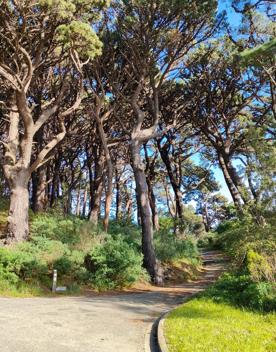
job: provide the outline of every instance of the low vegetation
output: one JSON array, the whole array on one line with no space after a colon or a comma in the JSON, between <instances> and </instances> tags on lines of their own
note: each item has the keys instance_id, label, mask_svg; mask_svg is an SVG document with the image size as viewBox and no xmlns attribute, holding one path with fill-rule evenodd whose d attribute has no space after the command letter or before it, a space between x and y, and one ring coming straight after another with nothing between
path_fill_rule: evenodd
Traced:
<instances>
[{"instance_id":1,"label":"low vegetation","mask_svg":"<svg viewBox=\"0 0 276 352\"><path fill-rule=\"evenodd\" d=\"M275 336L276 332L276 286L275 279L276 275L275 242L275 218L269 213L263 213L259 224L252 216L247 214L242 217L234 217L230 220L221 223L214 232L206 236L201 242L210 247L223 249L228 256L230 261L228 272L223 274L214 284L197 298L190 301L170 313L165 322L165 333L170 352L200 351L209 352L217 351L234 352L271 352L276 350Z\"/></svg>"},{"instance_id":2,"label":"low vegetation","mask_svg":"<svg viewBox=\"0 0 276 352\"><path fill-rule=\"evenodd\" d=\"M236 305L262 311L269 311L276 310L276 251L275 234L276 228L275 217L270 213L262 213L262 223L258 224L252 216L248 215L240 219L234 219L221 224L214 235L216 239L214 242L215 246L224 250L228 255L231 261L230 273L226 274L213 286L211 294L217 301L224 301L232 303Z\"/></svg>"},{"instance_id":3,"label":"low vegetation","mask_svg":"<svg viewBox=\"0 0 276 352\"><path fill-rule=\"evenodd\" d=\"M165 322L165 333L170 352L212 352L216 351L231 352L270 352L275 351L276 347L275 337L276 331L276 315L271 313L266 315L241 309L235 308L227 304L214 302L213 300L203 297L191 301L174 310L168 317Z\"/></svg>"},{"instance_id":4,"label":"low vegetation","mask_svg":"<svg viewBox=\"0 0 276 352\"><path fill-rule=\"evenodd\" d=\"M101 226L93 226L87 221L74 216L65 216L54 211L40 214L30 214L31 222L31 235L29 241L24 242L7 247L0 247L0 294L7 296L32 296L50 294L53 269L58 270L58 284L67 286L69 293L75 293L85 289L90 289L98 291L113 290L129 287L141 280L146 281L150 279L146 271L142 266L141 238L138 226L128 221L115 222L111 221L108 234L104 232ZM156 234L155 238L158 258L162 263L168 280L186 280L196 276L196 269L199 264L198 254L196 243L191 234L181 238L173 234L172 228L165 224ZM6 204L2 203L1 214L6 212ZM171 234L166 238L163 231L167 231Z\"/></svg>"}]
</instances>

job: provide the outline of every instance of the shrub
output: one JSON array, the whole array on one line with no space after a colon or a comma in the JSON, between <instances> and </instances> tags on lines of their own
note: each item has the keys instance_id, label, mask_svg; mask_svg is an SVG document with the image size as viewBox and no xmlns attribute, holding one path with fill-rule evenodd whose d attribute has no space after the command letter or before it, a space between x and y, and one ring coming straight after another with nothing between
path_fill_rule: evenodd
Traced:
<instances>
[{"instance_id":1,"label":"shrub","mask_svg":"<svg viewBox=\"0 0 276 352\"><path fill-rule=\"evenodd\" d=\"M14 247L4 248L0 248L0 281L3 283L18 286L22 285L25 282L46 285L50 288L51 284L51 278L53 269L57 269L59 280L63 281L64 278L70 278L70 280L82 281L84 276L85 269L83 264L84 262L84 253L76 250L72 250L65 244L59 241L50 240L42 237L34 237L32 241L19 244Z\"/></svg>"},{"instance_id":2,"label":"shrub","mask_svg":"<svg viewBox=\"0 0 276 352\"><path fill-rule=\"evenodd\" d=\"M7 272L11 273L24 280L28 280L42 278L48 272L46 263L39 259L37 255L31 252L26 252L21 250L20 247L14 249L10 248L0 248L0 263Z\"/></svg>"},{"instance_id":3,"label":"shrub","mask_svg":"<svg viewBox=\"0 0 276 352\"><path fill-rule=\"evenodd\" d=\"M218 302L224 302L256 310L265 311L276 311L276 290L273 284L266 282L253 282L249 275L241 275L225 273L212 287L208 289L204 295L209 297Z\"/></svg>"},{"instance_id":4,"label":"shrub","mask_svg":"<svg viewBox=\"0 0 276 352\"><path fill-rule=\"evenodd\" d=\"M276 244L275 239L276 225L274 222L273 218L269 219L262 225L258 225L251 215L247 215L240 219L229 221L219 226L218 230L219 240L225 250L230 256L237 271L244 271L248 273L254 281L264 281L275 282L276 272Z\"/></svg>"},{"instance_id":5,"label":"shrub","mask_svg":"<svg viewBox=\"0 0 276 352\"><path fill-rule=\"evenodd\" d=\"M253 281L259 282L265 280L269 281L273 281L275 279L272 266L269 265L269 262L265 256L258 253L257 253L251 249L247 251L247 267L249 274Z\"/></svg>"},{"instance_id":6,"label":"shrub","mask_svg":"<svg viewBox=\"0 0 276 352\"><path fill-rule=\"evenodd\" d=\"M170 233L166 233L161 231L155 234L154 242L155 246L156 254L159 260L166 262L171 261L187 258L196 260L198 257L198 252L196 242L191 236L187 236L183 238L178 238L176 234Z\"/></svg>"},{"instance_id":7,"label":"shrub","mask_svg":"<svg viewBox=\"0 0 276 352\"><path fill-rule=\"evenodd\" d=\"M84 265L84 260L85 256L84 252L74 250L66 253L55 261L53 265L53 266L58 272L59 277L63 277L64 276L71 279L71 281L74 280L79 282L83 282L85 278L85 273L86 271Z\"/></svg>"},{"instance_id":8,"label":"shrub","mask_svg":"<svg viewBox=\"0 0 276 352\"><path fill-rule=\"evenodd\" d=\"M129 244L130 245L135 247L137 251L141 251L141 232L140 227L130 221L124 220L120 220L122 221L111 221L109 227L108 234L112 236L115 240L118 235L122 236L123 240Z\"/></svg>"},{"instance_id":9,"label":"shrub","mask_svg":"<svg viewBox=\"0 0 276 352\"><path fill-rule=\"evenodd\" d=\"M16 285L19 279L17 275L15 273L11 272L5 267L4 267L2 263L0 265L0 287L11 285Z\"/></svg>"},{"instance_id":10,"label":"shrub","mask_svg":"<svg viewBox=\"0 0 276 352\"><path fill-rule=\"evenodd\" d=\"M138 253L135 249L126 242L121 235L117 235L116 238L109 238L104 244L96 246L85 258L85 264L87 269L90 273L90 280L93 287L99 290L112 289L120 288L129 286L136 282L143 274L142 263L142 255Z\"/></svg>"},{"instance_id":11,"label":"shrub","mask_svg":"<svg viewBox=\"0 0 276 352\"><path fill-rule=\"evenodd\" d=\"M84 222L77 218L69 217L65 218L61 216L56 216L49 214L38 214L33 216L31 226L31 232L32 236L37 236L59 241L63 243L70 244L76 244L79 240L79 231Z\"/></svg>"},{"instance_id":12,"label":"shrub","mask_svg":"<svg viewBox=\"0 0 276 352\"><path fill-rule=\"evenodd\" d=\"M197 242L198 247L202 248L215 249L222 249L221 243L218 242L218 234L213 232L210 232L206 233L199 238Z\"/></svg>"},{"instance_id":13,"label":"shrub","mask_svg":"<svg viewBox=\"0 0 276 352\"><path fill-rule=\"evenodd\" d=\"M75 217L64 217L60 215L55 215L51 214L38 214L33 216L31 226L31 236L34 241L38 238L43 238L63 243L72 248L88 253L93 246L104 241L105 234L98 228L92 225L88 222Z\"/></svg>"}]
</instances>

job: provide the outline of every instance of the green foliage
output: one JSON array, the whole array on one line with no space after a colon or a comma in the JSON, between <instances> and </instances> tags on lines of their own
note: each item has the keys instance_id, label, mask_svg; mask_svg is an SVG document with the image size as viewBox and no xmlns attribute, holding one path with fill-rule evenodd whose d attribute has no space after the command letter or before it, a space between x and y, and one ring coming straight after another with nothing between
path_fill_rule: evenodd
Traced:
<instances>
[{"instance_id":1,"label":"green foliage","mask_svg":"<svg viewBox=\"0 0 276 352\"><path fill-rule=\"evenodd\" d=\"M270 266L266 257L255 252L251 249L247 252L247 267L249 274L253 281L258 282L262 281L263 280L269 279L273 280L274 273L273 272L273 268Z\"/></svg>"},{"instance_id":2,"label":"green foliage","mask_svg":"<svg viewBox=\"0 0 276 352\"><path fill-rule=\"evenodd\" d=\"M195 239L190 236L183 238L179 238L174 234L160 232L155 234L154 242L157 258L163 262L175 261L177 260L186 258L192 261L198 261L198 252Z\"/></svg>"},{"instance_id":3,"label":"green foliage","mask_svg":"<svg viewBox=\"0 0 276 352\"><path fill-rule=\"evenodd\" d=\"M223 275L221 279L207 292L209 296L218 301L226 302L256 310L267 311L276 310L276 288L275 284L276 264L275 252L276 248L275 237L276 224L274 215L270 216L255 209L256 218L253 218L251 214L246 214L241 218L228 221L220 225L217 229L217 235L218 241L227 252L232 260L232 273Z\"/></svg>"},{"instance_id":4,"label":"green foliage","mask_svg":"<svg viewBox=\"0 0 276 352\"><path fill-rule=\"evenodd\" d=\"M267 282L253 282L250 276L245 274L241 275L225 273L215 284L204 293L204 296L211 298L217 302L224 302L233 304L239 306L261 311L269 312L270 311L276 311L276 286Z\"/></svg>"},{"instance_id":5,"label":"green foliage","mask_svg":"<svg viewBox=\"0 0 276 352\"><path fill-rule=\"evenodd\" d=\"M123 237L117 234L116 238L109 238L103 245L99 245L92 249L92 250L86 258L86 267L90 273L90 280L93 287L99 290L114 289L129 286L134 283L143 276L144 272L141 266L142 264L142 255L137 252L134 248L124 241Z\"/></svg>"},{"instance_id":6,"label":"green foliage","mask_svg":"<svg viewBox=\"0 0 276 352\"><path fill-rule=\"evenodd\" d=\"M188 211L185 218L185 232L182 234L176 234L174 230L176 225L175 224L175 220L169 217L160 218L160 230L154 234L154 243L157 257L160 261L167 262L176 261L182 259L188 259L194 262L198 261L198 253L197 246L193 231L195 231L198 218L197 216L193 217L194 216L190 217L191 214Z\"/></svg>"},{"instance_id":7,"label":"green foliage","mask_svg":"<svg viewBox=\"0 0 276 352\"><path fill-rule=\"evenodd\" d=\"M240 219L225 222L217 228L218 235L218 241L232 258L234 266L239 270L246 270L254 280L262 280L273 281L273 276L275 279L276 267L276 259L275 255L276 251L275 235L276 227L274 216L265 219L263 216L258 215L258 218L263 221L263 224L258 224L254 218L250 214Z\"/></svg>"},{"instance_id":8,"label":"green foliage","mask_svg":"<svg viewBox=\"0 0 276 352\"><path fill-rule=\"evenodd\" d=\"M99 20L100 16L99 17L100 12L104 7L109 5L109 0L39 0L39 4L42 11L47 12L51 15L51 20L56 19L57 23L57 30L56 30L58 42L60 42L65 50L69 50L70 52L75 51L82 58L93 58L101 54L102 44L92 26L93 21Z\"/></svg>"},{"instance_id":9,"label":"green foliage","mask_svg":"<svg viewBox=\"0 0 276 352\"><path fill-rule=\"evenodd\" d=\"M209 232L207 233L206 233L198 239L197 244L197 245L199 248L218 249L222 249L222 246L220 241L218 241L218 234L213 232Z\"/></svg>"},{"instance_id":10,"label":"green foliage","mask_svg":"<svg viewBox=\"0 0 276 352\"><path fill-rule=\"evenodd\" d=\"M50 214L38 214L33 217L31 224L31 236L37 236L44 237L52 240L56 240L68 244L76 244L79 240L79 231L83 223L82 221L76 218L65 218L61 216L54 216Z\"/></svg>"},{"instance_id":11,"label":"green foliage","mask_svg":"<svg viewBox=\"0 0 276 352\"><path fill-rule=\"evenodd\" d=\"M141 234L139 226L130 221L126 221L122 220L120 221L111 221L109 225L109 229L108 232L115 240L118 235L122 235L122 236L126 242L130 245L135 246L135 247L137 251L141 251Z\"/></svg>"},{"instance_id":12,"label":"green foliage","mask_svg":"<svg viewBox=\"0 0 276 352\"><path fill-rule=\"evenodd\" d=\"M241 60L244 65L252 64L256 65L260 65L260 60L264 60L264 61L275 56L276 50L276 40L275 38L270 40L263 44L259 45L252 49L247 49L243 51L240 55Z\"/></svg>"},{"instance_id":13,"label":"green foliage","mask_svg":"<svg viewBox=\"0 0 276 352\"><path fill-rule=\"evenodd\" d=\"M71 49L76 50L81 57L92 58L101 54L102 44L97 35L91 28L91 25L87 23L83 23L79 21L73 21L68 25L60 25L58 29L58 34L59 32L58 38L64 45L66 49Z\"/></svg>"},{"instance_id":14,"label":"green foliage","mask_svg":"<svg viewBox=\"0 0 276 352\"><path fill-rule=\"evenodd\" d=\"M75 217L65 217L58 213L50 213L44 214L31 214L31 240L6 248L0 248L0 291L27 294L27 286L33 287L31 291L37 293L42 288L50 290L53 268L58 270L58 282L65 285L69 288L73 287L75 293L75 287L88 285L98 290L104 290L120 288L131 285L141 278L148 279L147 275L142 267L141 240L140 227L130 221L110 221L109 234L104 233L100 227L96 228L86 221ZM155 234L155 243L159 260L172 262L185 259L188 267L198 263L198 254L195 241L191 235L176 236L173 232L174 220L169 218L161 218L161 230Z\"/></svg>"},{"instance_id":15,"label":"green foliage","mask_svg":"<svg viewBox=\"0 0 276 352\"><path fill-rule=\"evenodd\" d=\"M7 284L12 288L17 288L22 287L22 284L36 284L39 286L47 286L50 290L52 273L53 269L58 269L58 278L61 283L69 277L69 281L82 282L83 280L85 269L83 265L85 253L75 250L70 250L69 246L59 241L51 240L41 237L34 237L32 241L19 244L13 247L5 248L0 248L0 279L1 285L7 286Z\"/></svg>"},{"instance_id":16,"label":"green foliage","mask_svg":"<svg viewBox=\"0 0 276 352\"><path fill-rule=\"evenodd\" d=\"M42 237L61 242L82 251L86 252L90 250L94 245L104 240L104 235L102 231L94 227L90 224L85 221L75 217L65 217L61 215L56 215L48 213L49 214L40 214L32 216L31 229L31 237L35 237L37 236Z\"/></svg>"}]
</instances>

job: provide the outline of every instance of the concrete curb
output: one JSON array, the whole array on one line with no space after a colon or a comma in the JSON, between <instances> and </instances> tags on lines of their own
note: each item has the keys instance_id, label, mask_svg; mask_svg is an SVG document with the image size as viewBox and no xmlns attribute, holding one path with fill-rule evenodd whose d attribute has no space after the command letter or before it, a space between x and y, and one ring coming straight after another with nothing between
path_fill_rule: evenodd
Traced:
<instances>
[{"instance_id":1,"label":"concrete curb","mask_svg":"<svg viewBox=\"0 0 276 352\"><path fill-rule=\"evenodd\" d=\"M186 303L195 298L200 294L198 293L194 293L189 296L184 298L181 304L178 305L166 312L162 314L158 322L157 331L157 342L159 350L159 352L169 352L169 349L167 344L166 341L164 333L164 324L165 320L169 314L170 313L174 310L178 308L180 306Z\"/></svg>"},{"instance_id":2,"label":"concrete curb","mask_svg":"<svg viewBox=\"0 0 276 352\"><path fill-rule=\"evenodd\" d=\"M173 309L167 312L162 315L160 320L159 321L157 329L157 341L160 352L167 352L169 351L168 348L165 338L164 333L164 324L165 320L168 315Z\"/></svg>"}]
</instances>

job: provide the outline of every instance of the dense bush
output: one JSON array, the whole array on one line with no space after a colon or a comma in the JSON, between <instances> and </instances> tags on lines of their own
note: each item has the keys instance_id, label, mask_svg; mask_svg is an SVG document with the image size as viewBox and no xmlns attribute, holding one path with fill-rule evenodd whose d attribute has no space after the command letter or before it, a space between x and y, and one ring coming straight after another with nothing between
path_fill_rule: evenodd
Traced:
<instances>
[{"instance_id":1,"label":"dense bush","mask_svg":"<svg viewBox=\"0 0 276 352\"><path fill-rule=\"evenodd\" d=\"M162 231L155 234L154 242L157 258L163 262L173 261L181 259L187 258L191 260L198 260L198 252L196 242L191 236L186 236L183 238L178 238L178 236L172 233L165 233Z\"/></svg>"},{"instance_id":2,"label":"dense bush","mask_svg":"<svg viewBox=\"0 0 276 352\"><path fill-rule=\"evenodd\" d=\"M198 239L197 244L198 247L201 248L209 249L220 250L222 249L222 245L220 241L218 241L218 234L214 232L209 232L204 234Z\"/></svg>"},{"instance_id":3,"label":"dense bush","mask_svg":"<svg viewBox=\"0 0 276 352\"><path fill-rule=\"evenodd\" d=\"M276 287L275 283L276 271L276 245L275 240L276 224L273 216L265 218L260 216L258 222L251 214L247 214L239 219L235 219L220 224L217 229L217 237L219 243L229 255L232 262L231 274L225 274L214 286L210 292L214 299L230 302L237 305L263 311L267 311L276 310Z\"/></svg>"},{"instance_id":4,"label":"dense bush","mask_svg":"<svg viewBox=\"0 0 276 352\"><path fill-rule=\"evenodd\" d=\"M53 269L57 269L59 281L62 282L69 277L71 282L78 282L82 281L84 275L83 272L85 269L83 265L84 259L84 253L76 250L72 250L65 244L59 241L50 240L43 237L33 237L32 241L21 243L14 247L4 248L0 248L0 281L4 287L7 283L12 286L16 286L20 285L24 282L30 283L36 283L37 285L46 286L50 289L52 273Z\"/></svg>"},{"instance_id":5,"label":"dense bush","mask_svg":"<svg viewBox=\"0 0 276 352\"><path fill-rule=\"evenodd\" d=\"M272 284L268 282L253 282L249 275L241 275L226 273L209 289L203 294L218 302L224 302L248 308L267 312L272 311L276 311L276 287Z\"/></svg>"},{"instance_id":6,"label":"dense bush","mask_svg":"<svg viewBox=\"0 0 276 352\"><path fill-rule=\"evenodd\" d=\"M154 233L154 242L157 258L162 262L170 262L175 261L181 259L188 259L191 261L198 261L198 256L197 243L193 234L188 232L186 233L180 233L175 231L175 219L168 217L160 218L160 230Z\"/></svg>"},{"instance_id":7,"label":"dense bush","mask_svg":"<svg viewBox=\"0 0 276 352\"><path fill-rule=\"evenodd\" d=\"M75 244L79 242L79 235L81 227L83 226L85 222L77 218L70 217L54 216L51 214L39 214L32 217L31 228L31 234L36 236L45 237L49 239L60 241L60 242L70 244Z\"/></svg>"},{"instance_id":8,"label":"dense bush","mask_svg":"<svg viewBox=\"0 0 276 352\"><path fill-rule=\"evenodd\" d=\"M225 249L234 259L237 264L245 261L248 251L252 250L257 253L262 254L269 257L275 255L276 251L276 244L275 239L276 225L272 221L268 221L261 225L257 224L255 219L251 216L247 215L240 219L229 221L219 226L217 230L220 235L219 239Z\"/></svg>"},{"instance_id":9,"label":"dense bush","mask_svg":"<svg viewBox=\"0 0 276 352\"><path fill-rule=\"evenodd\" d=\"M130 245L124 240L123 236L117 235L116 238L109 238L104 244L96 246L86 257L85 261L87 270L90 272L90 280L93 287L99 290L112 289L129 286L135 282L144 275L144 271L142 268L142 255L136 251L134 247Z\"/></svg>"},{"instance_id":10,"label":"dense bush","mask_svg":"<svg viewBox=\"0 0 276 352\"><path fill-rule=\"evenodd\" d=\"M37 287L50 290L53 268L58 270L58 284L67 286L84 285L89 285L99 290L114 289L131 285L141 278L149 279L142 266L141 241L141 229L134 223L127 221L110 221L109 234L104 233L100 226L96 228L86 221L73 217L65 217L58 213L50 212L46 214L31 214L31 235L30 240L7 248L0 248L0 290L17 290L21 287L33 285ZM155 234L155 242L158 259L162 261L174 261L180 259L188 259L188 265L192 260L196 265L198 253L195 242L189 234L175 236L174 231L174 223L172 219L165 218L160 220L161 230Z\"/></svg>"},{"instance_id":11,"label":"dense bush","mask_svg":"<svg viewBox=\"0 0 276 352\"><path fill-rule=\"evenodd\" d=\"M126 242L137 249L137 251L141 251L141 230L138 225L137 225L130 221L125 220L117 221L113 221L110 221L108 232L108 234L115 238L119 235L121 235Z\"/></svg>"}]
</instances>

